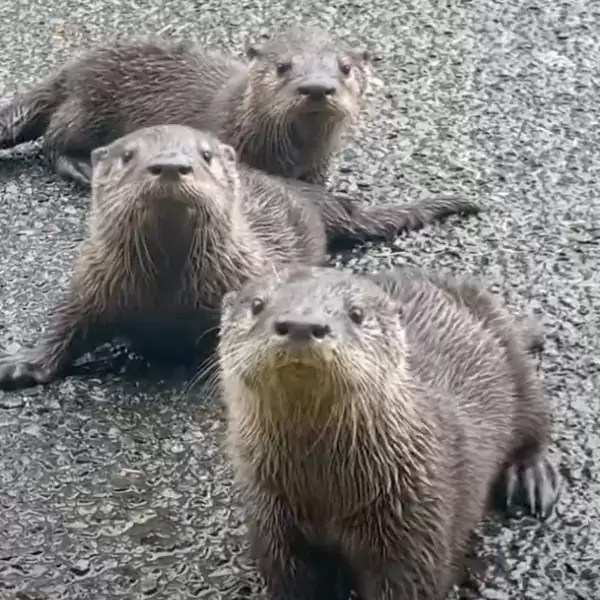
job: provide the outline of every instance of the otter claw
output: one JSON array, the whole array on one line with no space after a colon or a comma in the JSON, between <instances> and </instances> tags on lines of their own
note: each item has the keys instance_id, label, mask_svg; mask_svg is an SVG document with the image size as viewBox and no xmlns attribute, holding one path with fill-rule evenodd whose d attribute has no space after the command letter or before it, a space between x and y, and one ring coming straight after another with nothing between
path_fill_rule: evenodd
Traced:
<instances>
[{"instance_id":1,"label":"otter claw","mask_svg":"<svg viewBox=\"0 0 600 600\"><path fill-rule=\"evenodd\" d=\"M527 466L515 464L510 466L505 473L506 480L505 484L506 508L509 513L513 513L518 507L526 508L530 515L542 519L546 519L551 515L558 499L560 488L561 480L557 470L546 458L538 460Z\"/></svg>"},{"instance_id":2,"label":"otter claw","mask_svg":"<svg viewBox=\"0 0 600 600\"><path fill-rule=\"evenodd\" d=\"M22 388L30 387L47 382L49 379L48 373L33 362L29 361L22 356L4 352L0 354L0 390L14 390Z\"/></svg>"}]
</instances>

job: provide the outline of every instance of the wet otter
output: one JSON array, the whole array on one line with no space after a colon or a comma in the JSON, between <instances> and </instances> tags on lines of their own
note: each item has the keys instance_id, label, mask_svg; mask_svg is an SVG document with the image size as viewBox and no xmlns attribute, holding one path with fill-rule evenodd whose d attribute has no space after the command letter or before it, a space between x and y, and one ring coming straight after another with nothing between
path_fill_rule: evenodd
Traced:
<instances>
[{"instance_id":1,"label":"wet otter","mask_svg":"<svg viewBox=\"0 0 600 600\"><path fill-rule=\"evenodd\" d=\"M481 289L448 281L393 272L371 278L329 268L299 266L254 280L224 296L219 345L220 381L228 414L228 444L249 526L252 550L272 598L302 600L346 599L351 589L363 600L405 599L440 600L460 578L468 537L484 513L498 481L502 480L508 507L520 502L523 509L545 518L554 508L560 476L545 455L551 422L550 409L536 377L525 334L519 334L517 322ZM498 322L491 312L506 312Z\"/></svg>"},{"instance_id":2,"label":"wet otter","mask_svg":"<svg viewBox=\"0 0 600 600\"><path fill-rule=\"evenodd\" d=\"M334 40L329 33L313 28L291 28L262 45L248 44L246 62L216 51L207 51L192 42L174 42L155 38L125 42L98 48L65 66L31 90L17 95L0 110L0 148L6 148L44 136L44 153L60 175L87 187L91 178L90 151L141 127L174 123L212 131L225 143L233 146L245 163L270 173L317 183L325 183L331 157L338 147L342 136L359 117L373 62L369 52Z\"/></svg>"},{"instance_id":3,"label":"wet otter","mask_svg":"<svg viewBox=\"0 0 600 600\"><path fill-rule=\"evenodd\" d=\"M438 201L410 207L387 205L360 208L327 192L323 186L268 175L239 163L232 147L219 141L214 135L180 125L166 125L140 129L92 152L92 203L89 219L89 235L81 247L70 286L52 313L49 328L37 347L17 355L0 355L0 390L42 383L66 374L77 355L116 336L129 340L144 356L185 361L196 354L196 341L218 325L218 311L222 294L240 287L247 278L286 263L320 264L325 260L328 241L366 239L416 227L448 213L477 208L469 203Z\"/></svg>"}]
</instances>

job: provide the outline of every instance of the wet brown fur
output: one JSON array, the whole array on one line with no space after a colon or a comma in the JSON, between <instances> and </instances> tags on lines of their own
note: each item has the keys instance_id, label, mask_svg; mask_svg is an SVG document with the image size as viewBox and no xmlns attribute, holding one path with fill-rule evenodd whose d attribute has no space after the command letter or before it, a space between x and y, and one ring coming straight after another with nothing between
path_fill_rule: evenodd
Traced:
<instances>
[{"instance_id":1,"label":"wet brown fur","mask_svg":"<svg viewBox=\"0 0 600 600\"><path fill-rule=\"evenodd\" d=\"M116 335L129 339L147 356L158 354L180 358L193 356L199 339L216 327L221 295L242 285L246 279L285 262L322 263L328 239L316 205L295 199L284 186L274 185L264 173L239 168L234 150L209 134L173 124L140 130L93 152L94 172L88 234L78 254L71 283L51 315L48 329L35 349L19 355L4 355L0 360L0 388L48 382L67 373L75 356ZM158 159L175 155L193 166L194 173L164 184L147 173L147 166ZM208 166L202 157L206 150L212 155Z\"/></svg>"},{"instance_id":2,"label":"wet brown fur","mask_svg":"<svg viewBox=\"0 0 600 600\"><path fill-rule=\"evenodd\" d=\"M139 130L93 152L94 173L88 236L81 248L70 285L53 313L48 330L35 350L18 356L0 355L0 389L49 381L68 372L72 359L86 349L119 335L134 342L145 355L183 360L195 355L197 339L202 338L208 348L212 338L203 336L217 327L221 295L262 272L288 262L319 263L325 260L327 245L392 236L402 230L415 229L444 215L477 209L468 202L439 199L412 205L382 205L364 208L330 193L322 186L274 176L239 163L233 148L217 140L213 135L180 125L164 125ZM194 173L167 187L160 186L145 170L156 157L175 154L194 167ZM213 157L209 167L202 163L202 148L207 147Z\"/></svg>"},{"instance_id":3,"label":"wet brown fur","mask_svg":"<svg viewBox=\"0 0 600 600\"><path fill-rule=\"evenodd\" d=\"M494 484L518 461L518 469L543 476L532 480L547 509L555 503L558 476L545 457L551 421L550 410L535 373L527 337L505 308L474 281L398 271L361 277L327 268L300 267L261 278L224 297L219 347L220 381L229 421L228 446L248 520L254 556L273 598L281 600L345 600L353 587L363 600L441 600L460 577L469 535L484 514ZM295 346L274 334L276 320L331 326L331 332L322 342ZM363 322L351 321L358 308L363 311Z\"/></svg>"},{"instance_id":4,"label":"wet brown fur","mask_svg":"<svg viewBox=\"0 0 600 600\"><path fill-rule=\"evenodd\" d=\"M141 127L174 123L214 132L223 142L233 146L246 164L271 173L318 183L325 183L331 157L338 148L343 134L357 121L368 86L371 62L369 53L336 41L326 32L310 28L290 28L261 45L248 45L246 61L221 52L207 51L195 43L152 38L121 42L95 49L66 65L32 89L18 94L0 110L0 148L8 148L43 135L45 154L58 173L83 185L90 185L89 155L91 151ZM337 92L325 101L307 102L297 91L297 85L307 81L331 81L337 86ZM282 64L290 67L283 74L276 71ZM348 65L350 72L342 72Z\"/></svg>"}]
</instances>

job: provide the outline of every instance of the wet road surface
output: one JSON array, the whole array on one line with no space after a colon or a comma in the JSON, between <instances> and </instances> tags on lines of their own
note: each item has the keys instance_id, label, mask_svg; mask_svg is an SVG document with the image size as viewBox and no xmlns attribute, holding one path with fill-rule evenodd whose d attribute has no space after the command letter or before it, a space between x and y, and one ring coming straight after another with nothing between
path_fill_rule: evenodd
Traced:
<instances>
[{"instance_id":1,"label":"wet road surface","mask_svg":"<svg viewBox=\"0 0 600 600\"><path fill-rule=\"evenodd\" d=\"M379 201L423 198L438 193L457 193L476 198L490 209L479 218L455 219L399 239L393 247L374 245L331 260L354 270L374 270L394 264L413 263L483 276L518 311L533 311L543 319L548 343L539 367L556 414L553 449L566 480L557 521L543 526L529 519L503 521L490 517L480 528L478 546L484 565L479 591L463 590L464 597L498 599L599 598L600 552L600 428L598 422L600 371L600 239L600 5L590 0L550 3L537 0L438 2L433 1L324 3L313 0L291 4L275 0L235 3L186 1L117 3L111 0L1 1L0 96L36 81L84 48L119 37L147 32L196 37L206 43L240 52L248 37L291 22L312 22L373 42L382 58L370 110L362 126L337 163L330 185ZM1 600L261 598L260 584L247 557L240 514L230 487L230 472L222 452L223 412L215 398L185 393L185 381L127 380L117 374L104 374L14 393L0 393L0 596ZM46 324L47 311L69 278L72 257L84 233L88 198L44 168L35 146L24 146L21 152L0 155L0 339L7 346L32 343Z\"/></svg>"}]
</instances>

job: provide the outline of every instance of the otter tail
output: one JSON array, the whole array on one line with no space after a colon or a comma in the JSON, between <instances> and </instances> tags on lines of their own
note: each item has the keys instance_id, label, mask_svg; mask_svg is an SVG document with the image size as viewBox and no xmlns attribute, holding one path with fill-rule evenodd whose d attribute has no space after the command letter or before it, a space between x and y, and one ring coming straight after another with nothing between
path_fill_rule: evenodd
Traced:
<instances>
[{"instance_id":1,"label":"otter tail","mask_svg":"<svg viewBox=\"0 0 600 600\"><path fill-rule=\"evenodd\" d=\"M481 212L482 208L474 202L457 198L437 198L404 205L387 204L375 205L367 205L339 196L330 197L319 202L330 244L334 245L361 242L380 239L393 239L403 232L415 231L451 215L458 214L468 215Z\"/></svg>"},{"instance_id":2,"label":"otter tail","mask_svg":"<svg viewBox=\"0 0 600 600\"><path fill-rule=\"evenodd\" d=\"M32 141L43 135L53 114L64 98L64 78L60 75L46 80L28 92L18 93L10 100L0 106L0 149L8 149L28 141Z\"/></svg>"}]
</instances>

